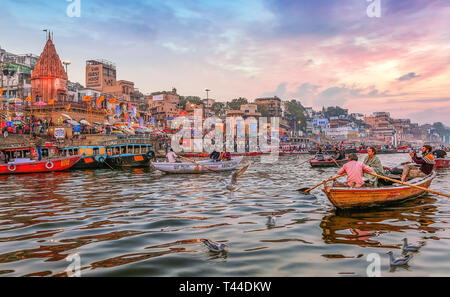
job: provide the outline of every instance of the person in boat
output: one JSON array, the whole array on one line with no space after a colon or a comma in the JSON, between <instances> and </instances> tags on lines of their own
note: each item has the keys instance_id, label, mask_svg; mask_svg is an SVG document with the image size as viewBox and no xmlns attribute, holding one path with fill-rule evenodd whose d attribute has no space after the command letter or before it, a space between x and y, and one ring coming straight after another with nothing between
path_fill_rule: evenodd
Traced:
<instances>
[{"instance_id":1,"label":"person in boat","mask_svg":"<svg viewBox=\"0 0 450 297\"><path fill-rule=\"evenodd\" d=\"M420 168L415 166L414 164L408 164L404 165L402 176L402 181L404 182L409 179L420 177L424 177L432 173L435 163L435 159L432 153L432 147L429 145L424 145L422 148L422 157L418 157L415 151L409 153L412 159L416 164L420 164Z\"/></svg>"},{"instance_id":2,"label":"person in boat","mask_svg":"<svg viewBox=\"0 0 450 297\"><path fill-rule=\"evenodd\" d=\"M231 159L231 154L230 152L226 152L226 150L223 158L223 161L230 161Z\"/></svg>"},{"instance_id":3,"label":"person in boat","mask_svg":"<svg viewBox=\"0 0 450 297\"><path fill-rule=\"evenodd\" d=\"M435 150L433 153L433 155L437 158L438 158L442 159L447 157L447 152L441 149L437 149L439 150Z\"/></svg>"},{"instance_id":4,"label":"person in boat","mask_svg":"<svg viewBox=\"0 0 450 297\"><path fill-rule=\"evenodd\" d=\"M171 163L176 163L177 160L175 159L179 157L175 154L175 153L172 148L171 148L169 152L168 154L167 152L167 156L166 156L170 164Z\"/></svg>"},{"instance_id":5,"label":"person in boat","mask_svg":"<svg viewBox=\"0 0 450 297\"><path fill-rule=\"evenodd\" d=\"M2 151L0 151L0 164L6 164L8 163L8 159L6 154Z\"/></svg>"},{"instance_id":6,"label":"person in boat","mask_svg":"<svg viewBox=\"0 0 450 297\"><path fill-rule=\"evenodd\" d=\"M363 180L363 174L366 173L373 172L372 168L364 164L365 163L358 162L358 156L355 154L351 154L349 158L351 160L343 166L338 172L339 175L347 174L347 184L349 187L358 188L364 186L365 182Z\"/></svg>"},{"instance_id":7,"label":"person in boat","mask_svg":"<svg viewBox=\"0 0 450 297\"><path fill-rule=\"evenodd\" d=\"M383 176L385 175L385 173L382 164L380 160L376 154L376 150L373 146L368 149L368 155L365 159L363 163L368 166L372 168L376 174ZM384 186L384 180L380 180L376 177L371 175L365 174L364 177L368 178L369 182L372 186L377 187L379 183L383 184Z\"/></svg>"},{"instance_id":8,"label":"person in boat","mask_svg":"<svg viewBox=\"0 0 450 297\"><path fill-rule=\"evenodd\" d=\"M217 161L218 157L219 159L220 153L215 150L210 154L210 159L214 161Z\"/></svg>"},{"instance_id":9,"label":"person in boat","mask_svg":"<svg viewBox=\"0 0 450 297\"><path fill-rule=\"evenodd\" d=\"M44 140L41 138L37 136L36 137L35 144L37 153L38 155L38 161L41 161L42 159L42 147L44 144Z\"/></svg>"}]
</instances>

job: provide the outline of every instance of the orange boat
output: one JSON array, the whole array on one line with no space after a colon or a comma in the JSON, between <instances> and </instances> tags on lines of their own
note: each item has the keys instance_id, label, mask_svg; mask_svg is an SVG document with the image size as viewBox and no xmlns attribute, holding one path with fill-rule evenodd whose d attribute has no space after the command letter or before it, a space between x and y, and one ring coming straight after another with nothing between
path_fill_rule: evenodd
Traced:
<instances>
[{"instance_id":1,"label":"orange boat","mask_svg":"<svg viewBox=\"0 0 450 297\"><path fill-rule=\"evenodd\" d=\"M366 187L357 188L341 187L329 187L326 183L323 190L323 191L334 206L339 209L362 208L375 207L394 202L398 202L418 197L428 192L408 186L400 185L385 187L372 188ZM436 175L435 171L432 174L424 178L418 179L414 179L408 183L428 189Z\"/></svg>"},{"instance_id":2,"label":"orange boat","mask_svg":"<svg viewBox=\"0 0 450 297\"><path fill-rule=\"evenodd\" d=\"M435 168L446 168L450 167L450 158L438 158L435 160L436 162Z\"/></svg>"},{"instance_id":3,"label":"orange boat","mask_svg":"<svg viewBox=\"0 0 450 297\"><path fill-rule=\"evenodd\" d=\"M33 173L41 173L67 170L74 166L81 158L81 155L66 157L51 157L58 155L58 147L51 145L42 146L42 154L43 158L41 161L35 160L39 157L35 147L24 147L12 148L1 150L7 155L9 160L12 161L7 164L0 164L0 175L24 174Z\"/></svg>"}]
</instances>

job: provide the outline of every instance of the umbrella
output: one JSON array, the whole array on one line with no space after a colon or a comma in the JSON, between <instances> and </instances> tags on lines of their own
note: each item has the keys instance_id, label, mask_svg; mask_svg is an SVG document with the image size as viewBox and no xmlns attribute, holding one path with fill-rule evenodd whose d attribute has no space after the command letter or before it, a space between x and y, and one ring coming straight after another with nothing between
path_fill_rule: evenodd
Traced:
<instances>
[{"instance_id":1,"label":"umbrella","mask_svg":"<svg viewBox=\"0 0 450 297\"><path fill-rule=\"evenodd\" d=\"M102 124L98 122L94 122L95 125L100 125Z\"/></svg>"},{"instance_id":2,"label":"umbrella","mask_svg":"<svg viewBox=\"0 0 450 297\"><path fill-rule=\"evenodd\" d=\"M8 100L10 103L21 103L22 101L22 99L16 98L12 98Z\"/></svg>"},{"instance_id":3,"label":"umbrella","mask_svg":"<svg viewBox=\"0 0 450 297\"><path fill-rule=\"evenodd\" d=\"M76 121L71 119L67 121L68 123L74 126L78 126L81 124Z\"/></svg>"},{"instance_id":4,"label":"umbrella","mask_svg":"<svg viewBox=\"0 0 450 297\"><path fill-rule=\"evenodd\" d=\"M47 103L40 101L35 103L34 104L34 105L39 106L46 106L47 104Z\"/></svg>"},{"instance_id":5,"label":"umbrella","mask_svg":"<svg viewBox=\"0 0 450 297\"><path fill-rule=\"evenodd\" d=\"M65 117L70 120L73 119L68 115L63 113L61 114L64 118Z\"/></svg>"},{"instance_id":6,"label":"umbrella","mask_svg":"<svg viewBox=\"0 0 450 297\"><path fill-rule=\"evenodd\" d=\"M105 121L104 125L112 126L111 125L108 121Z\"/></svg>"},{"instance_id":7,"label":"umbrella","mask_svg":"<svg viewBox=\"0 0 450 297\"><path fill-rule=\"evenodd\" d=\"M80 123L84 125L91 126L90 123L85 120L81 120Z\"/></svg>"}]
</instances>

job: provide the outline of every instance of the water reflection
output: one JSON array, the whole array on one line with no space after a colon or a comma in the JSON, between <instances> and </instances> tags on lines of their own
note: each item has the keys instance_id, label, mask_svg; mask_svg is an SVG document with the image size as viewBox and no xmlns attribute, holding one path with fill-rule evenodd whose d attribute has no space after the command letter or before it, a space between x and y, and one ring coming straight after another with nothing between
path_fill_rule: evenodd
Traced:
<instances>
[{"instance_id":1,"label":"water reflection","mask_svg":"<svg viewBox=\"0 0 450 297\"><path fill-rule=\"evenodd\" d=\"M428 233L434 233L440 229L432 226L435 222L434 217L437 213L438 209L434 205L436 198L429 196L428 196L405 202L399 205L381 209L362 212L363 211L340 211L334 210L328 215L322 218L321 224L323 241L327 244L342 244L357 245L363 247L391 248L397 249L402 247L399 245L389 245L383 244L380 240L381 235L387 233L396 232L401 233L410 230L419 230Z\"/></svg>"}]
</instances>

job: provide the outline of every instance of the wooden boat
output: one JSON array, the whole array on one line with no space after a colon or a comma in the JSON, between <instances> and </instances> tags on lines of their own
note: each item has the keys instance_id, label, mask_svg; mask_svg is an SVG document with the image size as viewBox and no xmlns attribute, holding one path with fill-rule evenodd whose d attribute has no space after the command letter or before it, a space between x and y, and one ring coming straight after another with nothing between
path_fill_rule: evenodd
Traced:
<instances>
[{"instance_id":1,"label":"wooden boat","mask_svg":"<svg viewBox=\"0 0 450 297\"><path fill-rule=\"evenodd\" d=\"M340 165L338 166L343 166L344 164L348 162L348 160L347 159L343 160L335 160L337 161L329 160L320 161L316 159L313 159L309 161L311 167L337 167L337 166L336 162Z\"/></svg>"},{"instance_id":2,"label":"wooden boat","mask_svg":"<svg viewBox=\"0 0 450 297\"><path fill-rule=\"evenodd\" d=\"M82 156L77 155L77 156L64 157L60 158L52 158L39 161L27 158L15 159L14 161L7 164L0 165L0 175L13 174L20 174L37 173L52 172L68 170L76 164L80 160Z\"/></svg>"},{"instance_id":3,"label":"wooden boat","mask_svg":"<svg viewBox=\"0 0 450 297\"><path fill-rule=\"evenodd\" d=\"M113 168L131 168L148 167L151 160L155 157L155 153L153 151L153 144L133 143L124 143L120 144L111 145L107 146L107 153L106 164Z\"/></svg>"},{"instance_id":4,"label":"wooden boat","mask_svg":"<svg viewBox=\"0 0 450 297\"><path fill-rule=\"evenodd\" d=\"M450 158L439 158L435 159L436 165L435 163L435 168L446 168L450 167Z\"/></svg>"},{"instance_id":5,"label":"wooden boat","mask_svg":"<svg viewBox=\"0 0 450 297\"><path fill-rule=\"evenodd\" d=\"M209 158L210 154L204 153L185 153L183 154L180 155L186 157L191 158ZM258 156L264 154L261 152L252 152L248 153L231 153L232 158L233 157L240 156Z\"/></svg>"},{"instance_id":6,"label":"wooden boat","mask_svg":"<svg viewBox=\"0 0 450 297\"><path fill-rule=\"evenodd\" d=\"M325 184L323 191L334 206L339 209L362 208L381 206L388 203L397 202L417 197L427 193L426 191L407 186L397 184L393 186L375 188L363 187L359 188L339 187L328 186L328 184ZM409 181L409 183L425 188L429 188L433 179L437 176L434 171L432 174L424 178L419 178Z\"/></svg>"},{"instance_id":7,"label":"wooden boat","mask_svg":"<svg viewBox=\"0 0 450 297\"><path fill-rule=\"evenodd\" d=\"M105 168L105 162L107 157L106 148L105 146L76 146L74 147L70 147L60 148L59 152L61 156L65 156L82 155L82 157L79 162L76 163L71 169L77 170L80 169L90 169Z\"/></svg>"},{"instance_id":8,"label":"wooden boat","mask_svg":"<svg viewBox=\"0 0 450 297\"><path fill-rule=\"evenodd\" d=\"M182 163L172 163L164 162L152 163L153 166L158 170L168 173L184 174L189 173L189 174L210 173L213 171L221 172L226 171L230 171L236 169L238 165L242 162L243 158L242 156L232 158L230 161L213 162L212 160L202 161L197 162L200 166L196 164L188 162Z\"/></svg>"}]
</instances>

